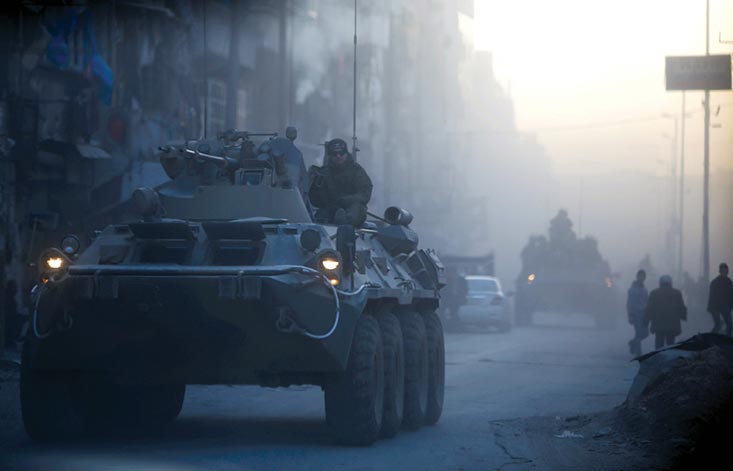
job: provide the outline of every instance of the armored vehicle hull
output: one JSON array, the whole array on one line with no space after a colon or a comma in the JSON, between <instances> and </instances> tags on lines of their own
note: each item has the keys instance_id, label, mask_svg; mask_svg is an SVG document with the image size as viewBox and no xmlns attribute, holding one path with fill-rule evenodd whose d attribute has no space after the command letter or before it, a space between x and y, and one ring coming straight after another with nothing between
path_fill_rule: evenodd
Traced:
<instances>
[{"instance_id":1,"label":"armored vehicle hull","mask_svg":"<svg viewBox=\"0 0 733 471\"><path fill-rule=\"evenodd\" d=\"M442 266L433 252L421 250L404 212L390 208L381 222L358 227L312 223L302 190L284 170L270 173L262 161L237 163L231 171L226 149L213 158L225 165L213 173L200 153L167 166L174 181L157 193L145 189L136 194L143 220L106 227L83 253L49 248L38 262L46 268L33 295L32 328L24 346L21 376L21 400L26 430L33 439L48 440L70 437L103 425L147 426L173 421L180 412L186 384L252 384L273 387L312 383L324 388L327 420L335 435L346 444L365 445L396 434L401 427L414 428L437 422L442 410L444 379L443 329L435 312L443 282ZM268 148L295 152L290 141L269 139ZM208 177L198 181L191 177L202 174Z\"/></svg>"},{"instance_id":2,"label":"armored vehicle hull","mask_svg":"<svg viewBox=\"0 0 733 471\"><path fill-rule=\"evenodd\" d=\"M572 228L572 224L566 211L562 210L550 221L548 236L531 236L521 255L522 267L516 283L515 314L515 322L519 325L526 325L532 322L533 313L540 311L548 311L570 313L582 313L592 315L598 327L609 328L614 326L619 313L618 295L608 262L603 259L598 249L598 242L592 237L578 238Z\"/></svg>"},{"instance_id":3,"label":"armored vehicle hull","mask_svg":"<svg viewBox=\"0 0 733 471\"><path fill-rule=\"evenodd\" d=\"M582 313L593 316L595 322L598 327L607 328L613 327L618 313L617 293L610 278L593 279L593 277L569 280L549 274L547 280L540 274L534 274L535 278L532 283L528 281L518 282L515 301L515 318L518 324L523 325L531 324L534 312Z\"/></svg>"}]
</instances>

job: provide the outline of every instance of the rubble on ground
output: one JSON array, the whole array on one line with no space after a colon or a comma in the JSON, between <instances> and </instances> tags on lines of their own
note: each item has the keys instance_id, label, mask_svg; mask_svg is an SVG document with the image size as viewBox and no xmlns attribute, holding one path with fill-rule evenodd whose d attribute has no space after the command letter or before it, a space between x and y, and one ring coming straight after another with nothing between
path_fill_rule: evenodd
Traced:
<instances>
[{"instance_id":1,"label":"rubble on ground","mask_svg":"<svg viewBox=\"0 0 733 471\"><path fill-rule=\"evenodd\" d=\"M677 456L694 451L702 437L711 433L710 429L718 426L720 411L729 409L733 398L733 339L716 334L699 334L675 346L639 357L640 370L631 387L626 401L614 410L613 416L615 428L632 440L646 440L661 448L666 448L667 456Z\"/></svg>"}]
</instances>

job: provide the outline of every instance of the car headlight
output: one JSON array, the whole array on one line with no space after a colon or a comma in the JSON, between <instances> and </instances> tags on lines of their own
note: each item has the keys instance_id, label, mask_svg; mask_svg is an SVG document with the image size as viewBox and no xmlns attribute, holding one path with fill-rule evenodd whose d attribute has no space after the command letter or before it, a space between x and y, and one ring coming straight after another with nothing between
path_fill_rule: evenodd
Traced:
<instances>
[{"instance_id":1,"label":"car headlight","mask_svg":"<svg viewBox=\"0 0 733 471\"><path fill-rule=\"evenodd\" d=\"M329 257L325 257L327 258L323 258L320 262L321 266L326 270L331 271L335 270L339 267L339 263L338 259Z\"/></svg>"}]
</instances>

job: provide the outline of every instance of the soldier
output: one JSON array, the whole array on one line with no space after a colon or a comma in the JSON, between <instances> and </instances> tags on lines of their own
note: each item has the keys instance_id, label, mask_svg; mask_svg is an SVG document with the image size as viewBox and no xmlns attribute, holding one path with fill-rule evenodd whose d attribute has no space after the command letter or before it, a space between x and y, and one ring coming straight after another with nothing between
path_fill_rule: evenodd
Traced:
<instances>
[{"instance_id":1,"label":"soldier","mask_svg":"<svg viewBox=\"0 0 733 471\"><path fill-rule=\"evenodd\" d=\"M649 319L651 332L655 334L655 348L658 349L666 345L672 345L675 341L675 337L681 333L681 320L686 320L687 314L687 310L680 291L672 287L672 280L670 276L665 275L660 278L659 284L659 288L655 289L650 293L646 309L647 318Z\"/></svg>"},{"instance_id":2,"label":"soldier","mask_svg":"<svg viewBox=\"0 0 733 471\"><path fill-rule=\"evenodd\" d=\"M647 273L643 270L639 270L636 275L636 278L629 289L627 295L627 311L629 323L634 327L635 334L633 338L628 342L631 354L637 356L642 355L641 341L649 336L648 327L648 321L645 311L647 304L649 295L644 283Z\"/></svg>"},{"instance_id":3,"label":"soldier","mask_svg":"<svg viewBox=\"0 0 733 471\"><path fill-rule=\"evenodd\" d=\"M709 295L707 309L713 317L714 322L713 333L719 333L721 329L721 316L724 320L726 325L726 335L731 336L733 328L731 312L733 309L733 282L728 276L729 269L726 263L719 264L719 276L714 279L710 284Z\"/></svg>"},{"instance_id":4,"label":"soldier","mask_svg":"<svg viewBox=\"0 0 733 471\"><path fill-rule=\"evenodd\" d=\"M321 221L359 226L365 221L368 203L372 192L372 182L365 170L356 162L348 151L347 143L343 139L337 138L326 143L326 164L322 167L311 166L310 175L311 184L309 192L310 202L318 208L315 214L315 219Z\"/></svg>"}]
</instances>

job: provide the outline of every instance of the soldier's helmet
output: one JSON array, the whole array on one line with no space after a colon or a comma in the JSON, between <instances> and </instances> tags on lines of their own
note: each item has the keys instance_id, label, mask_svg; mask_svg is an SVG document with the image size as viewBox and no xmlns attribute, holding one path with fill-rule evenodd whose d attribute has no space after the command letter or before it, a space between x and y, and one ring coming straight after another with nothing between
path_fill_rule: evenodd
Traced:
<instances>
[{"instance_id":1,"label":"soldier's helmet","mask_svg":"<svg viewBox=\"0 0 733 471\"><path fill-rule=\"evenodd\" d=\"M329 156L334 154L341 153L349 153L347 144L342 138L336 138L329 141L326 145L326 151Z\"/></svg>"}]
</instances>

